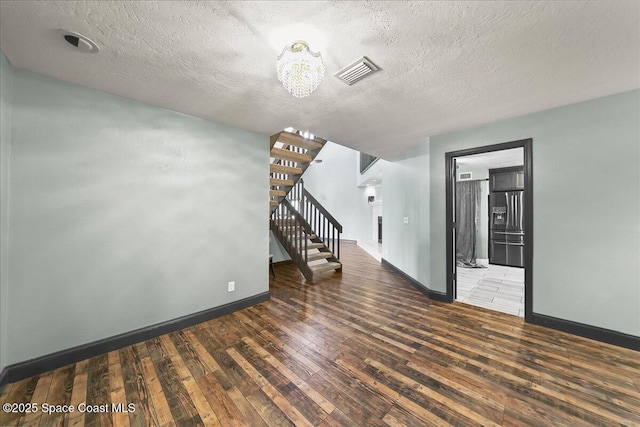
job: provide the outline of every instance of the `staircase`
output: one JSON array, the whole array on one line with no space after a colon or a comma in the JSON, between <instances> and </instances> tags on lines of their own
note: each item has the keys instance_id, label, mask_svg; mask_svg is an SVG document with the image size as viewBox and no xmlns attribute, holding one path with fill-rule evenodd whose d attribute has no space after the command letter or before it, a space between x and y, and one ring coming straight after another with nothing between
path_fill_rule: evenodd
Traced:
<instances>
[{"instance_id":1,"label":"staircase","mask_svg":"<svg viewBox=\"0 0 640 427\"><path fill-rule=\"evenodd\" d=\"M341 226L317 200L305 189L301 177L327 141L312 135L283 131L271 136L270 191L270 228L309 283L313 282L314 275L331 271L341 271L342 265L339 260Z\"/></svg>"}]
</instances>

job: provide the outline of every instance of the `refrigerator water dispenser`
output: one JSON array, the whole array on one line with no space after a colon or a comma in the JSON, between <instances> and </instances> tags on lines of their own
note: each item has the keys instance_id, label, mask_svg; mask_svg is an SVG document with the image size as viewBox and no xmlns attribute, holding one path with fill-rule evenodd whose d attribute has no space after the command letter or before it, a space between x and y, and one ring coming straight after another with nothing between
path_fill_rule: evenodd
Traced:
<instances>
[{"instance_id":1,"label":"refrigerator water dispenser","mask_svg":"<svg viewBox=\"0 0 640 427\"><path fill-rule=\"evenodd\" d=\"M492 225L505 225L506 223L507 216L506 211L506 207L493 207L492 209L491 222Z\"/></svg>"}]
</instances>

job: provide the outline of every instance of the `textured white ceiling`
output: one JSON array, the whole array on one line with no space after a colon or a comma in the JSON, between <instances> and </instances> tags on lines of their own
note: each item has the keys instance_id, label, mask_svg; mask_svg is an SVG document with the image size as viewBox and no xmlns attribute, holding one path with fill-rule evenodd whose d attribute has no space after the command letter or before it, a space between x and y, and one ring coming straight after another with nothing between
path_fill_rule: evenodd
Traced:
<instances>
[{"instance_id":1,"label":"textured white ceiling","mask_svg":"<svg viewBox=\"0 0 640 427\"><path fill-rule=\"evenodd\" d=\"M391 160L398 158L408 149L426 137L640 87L640 1L473 2L289 1L282 2L106 1L84 2L60 1L0 1L0 48L14 66L184 113L270 135L288 126L310 131L334 142ZM284 44L301 38L321 52L327 69L325 80L309 98L297 99L289 95L277 80L275 61ZM339 82L332 74L365 54L383 70L352 86ZM56 32L59 28L80 32L101 46L98 54L81 54L64 43Z\"/></svg>"}]
</instances>

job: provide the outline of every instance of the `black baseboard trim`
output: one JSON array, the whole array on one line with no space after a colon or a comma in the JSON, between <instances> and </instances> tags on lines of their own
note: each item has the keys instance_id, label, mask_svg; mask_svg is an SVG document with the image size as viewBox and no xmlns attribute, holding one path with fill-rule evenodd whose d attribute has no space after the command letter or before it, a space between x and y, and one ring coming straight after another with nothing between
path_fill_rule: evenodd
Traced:
<instances>
[{"instance_id":1,"label":"black baseboard trim","mask_svg":"<svg viewBox=\"0 0 640 427\"><path fill-rule=\"evenodd\" d=\"M422 293L429 298L438 301L451 303L452 301L448 299L446 293L435 291L429 289L421 283L405 273L397 267L387 261L386 259L382 258L381 261L381 265L389 267L393 271L400 276L411 285Z\"/></svg>"},{"instance_id":2,"label":"black baseboard trim","mask_svg":"<svg viewBox=\"0 0 640 427\"><path fill-rule=\"evenodd\" d=\"M1 371L0 372L0 394L3 392L5 387L8 383L8 371L6 367Z\"/></svg>"},{"instance_id":3,"label":"black baseboard trim","mask_svg":"<svg viewBox=\"0 0 640 427\"><path fill-rule=\"evenodd\" d=\"M584 324L540 314L532 313L532 323L538 325L565 332L606 343L627 348L633 350L640 351L640 337L635 336L607 329Z\"/></svg>"},{"instance_id":4,"label":"black baseboard trim","mask_svg":"<svg viewBox=\"0 0 640 427\"><path fill-rule=\"evenodd\" d=\"M538 325L580 336L602 342L626 348L633 350L640 351L640 337L606 329L535 313L532 313L532 324ZM382 257L381 263L389 268L430 299L450 303L453 301L448 299L446 293L439 292L430 290L425 286L383 258Z\"/></svg>"},{"instance_id":5,"label":"black baseboard trim","mask_svg":"<svg viewBox=\"0 0 640 427\"><path fill-rule=\"evenodd\" d=\"M213 308L205 310L153 325L60 351L22 362L6 366L1 376L11 383L43 373L102 354L182 329L246 308L268 300L270 296L270 292L265 292L244 299Z\"/></svg>"}]
</instances>

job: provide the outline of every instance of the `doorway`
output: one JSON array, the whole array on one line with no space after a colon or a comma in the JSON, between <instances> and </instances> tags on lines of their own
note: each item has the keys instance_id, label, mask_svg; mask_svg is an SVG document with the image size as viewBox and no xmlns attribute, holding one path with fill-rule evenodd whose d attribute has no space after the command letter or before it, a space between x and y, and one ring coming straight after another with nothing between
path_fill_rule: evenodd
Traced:
<instances>
[{"instance_id":1,"label":"doorway","mask_svg":"<svg viewBox=\"0 0 640 427\"><path fill-rule=\"evenodd\" d=\"M447 301L457 300L524 317L527 322L532 322L533 269L532 261L533 247L533 188L531 139L527 139L446 153L446 205ZM514 188L506 188L503 182L512 175ZM505 248L518 257L504 258L501 253ZM524 304L516 297L518 288L521 293L524 286ZM507 197L504 208L500 205L498 197ZM514 218L519 218L519 222L513 225ZM489 169L492 175L489 183Z\"/></svg>"}]
</instances>

